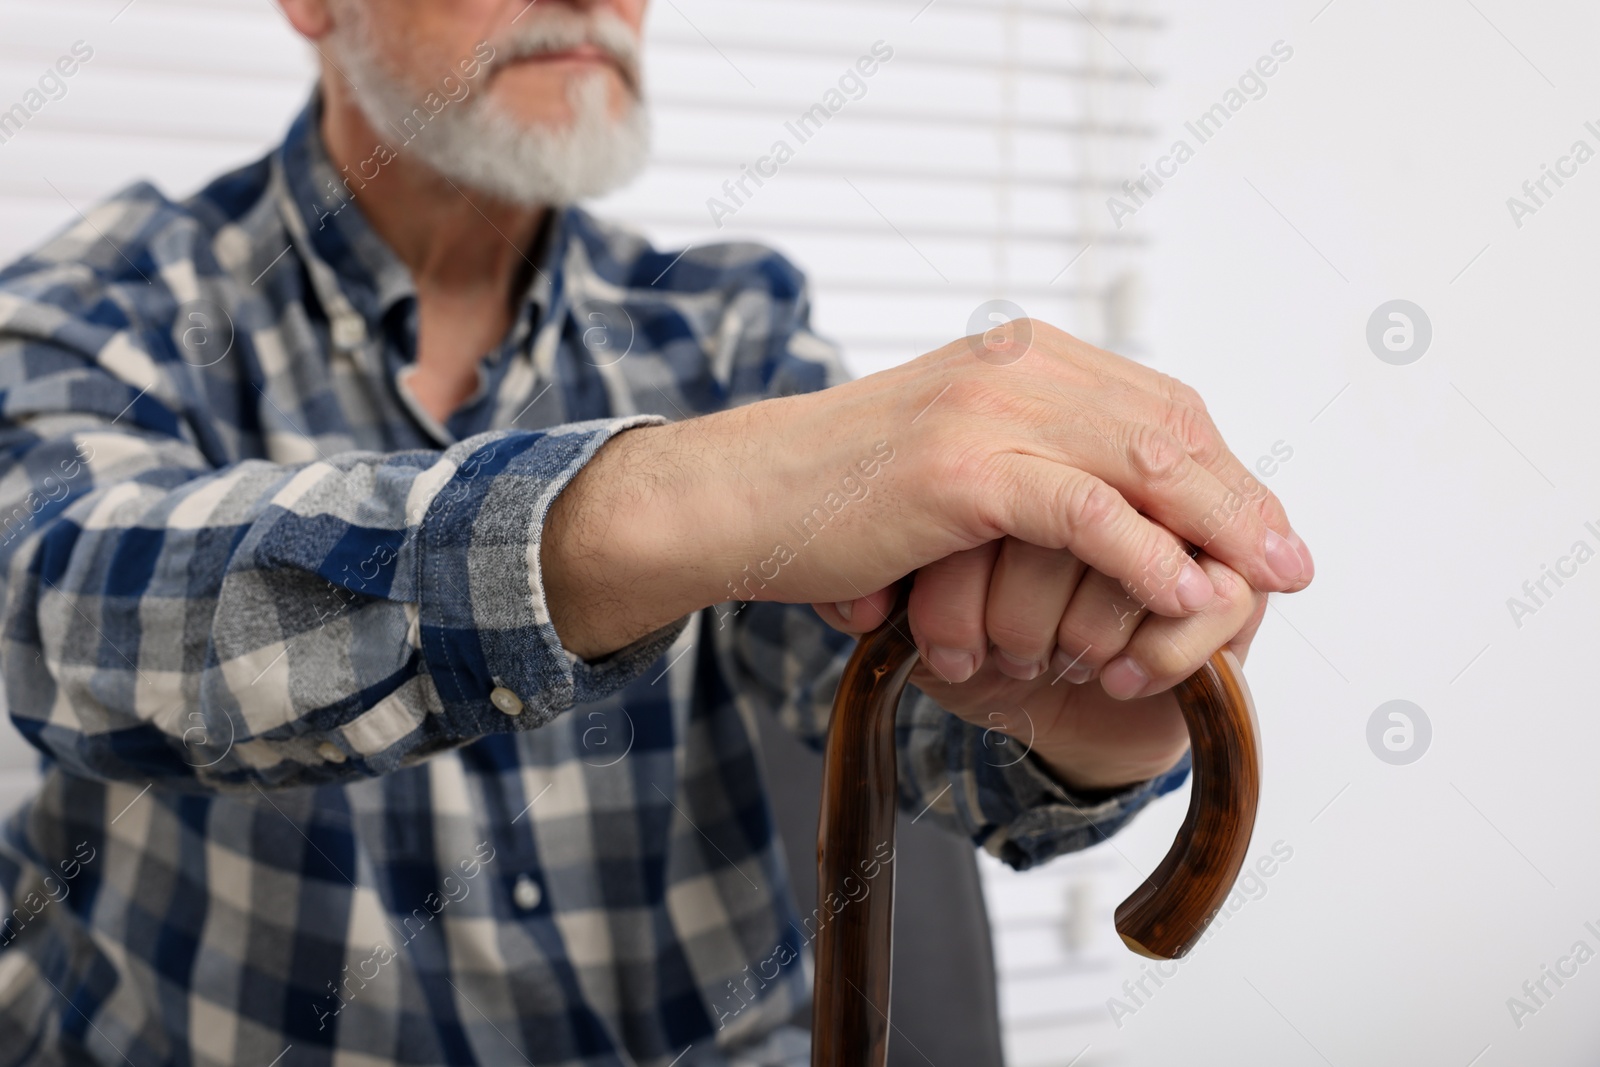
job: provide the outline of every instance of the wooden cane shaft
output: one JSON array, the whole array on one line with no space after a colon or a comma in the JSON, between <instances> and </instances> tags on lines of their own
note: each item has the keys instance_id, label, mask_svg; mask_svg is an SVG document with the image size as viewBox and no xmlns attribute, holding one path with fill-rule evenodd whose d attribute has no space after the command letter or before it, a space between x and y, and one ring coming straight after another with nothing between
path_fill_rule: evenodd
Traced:
<instances>
[{"instance_id":1,"label":"wooden cane shaft","mask_svg":"<svg viewBox=\"0 0 1600 1067\"><path fill-rule=\"evenodd\" d=\"M904 583L888 620L860 641L841 678L827 740L818 835L818 914L812 1067L883 1067L887 1055L892 947L893 853L897 804L895 710L917 657L907 618L908 583ZM1193 771L1189 811L1168 854L1152 874L1116 910L1116 929L1133 951L1156 958L1181 958L1199 939L1234 885L1251 839L1260 785L1259 733L1252 699L1234 655L1222 649L1175 691L1191 736Z\"/></svg>"},{"instance_id":2,"label":"wooden cane shaft","mask_svg":"<svg viewBox=\"0 0 1600 1067\"><path fill-rule=\"evenodd\" d=\"M887 1053L892 945L893 858L898 796L894 727L896 706L917 658L907 619L907 595L903 590L888 620L875 631L862 637L842 676L830 724L825 755L818 836L818 927L813 1012L813 1067L883 1067Z\"/></svg>"}]
</instances>

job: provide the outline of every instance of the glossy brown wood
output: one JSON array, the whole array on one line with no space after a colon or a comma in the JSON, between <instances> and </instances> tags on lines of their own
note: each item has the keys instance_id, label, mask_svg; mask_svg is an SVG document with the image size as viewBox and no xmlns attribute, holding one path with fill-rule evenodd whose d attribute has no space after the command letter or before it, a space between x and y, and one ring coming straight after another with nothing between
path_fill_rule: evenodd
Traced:
<instances>
[{"instance_id":1,"label":"glossy brown wood","mask_svg":"<svg viewBox=\"0 0 1600 1067\"><path fill-rule=\"evenodd\" d=\"M827 740L818 835L818 915L812 1037L812 1067L883 1067L887 1055L892 947L893 854L897 797L894 726L895 710L917 655L907 620L908 583L904 583L888 621L860 641L841 678ZM1116 911L1117 930L1132 950L1156 958L1181 957L1196 943L1230 891L1248 850L1259 792L1260 749L1253 702L1235 657L1224 649L1175 690L1191 735L1194 765L1189 812L1168 854L1146 881Z\"/></svg>"},{"instance_id":2,"label":"glossy brown wood","mask_svg":"<svg viewBox=\"0 0 1600 1067\"><path fill-rule=\"evenodd\" d=\"M816 932L816 973L813 1002L812 1067L883 1067L887 1053L892 945L893 859L898 792L894 729L897 704L918 656L907 621L908 583L903 584L887 622L861 638L841 678L827 737L818 830L818 912L821 924Z\"/></svg>"},{"instance_id":3,"label":"glossy brown wood","mask_svg":"<svg viewBox=\"0 0 1600 1067\"><path fill-rule=\"evenodd\" d=\"M1115 925L1124 942L1135 952L1158 959L1181 958L1195 945L1231 891L1249 848L1259 797L1261 757L1255 708L1239 664L1232 652L1223 648L1175 691L1190 733L1193 768L1189 811L1167 855L1146 880L1115 911Z\"/></svg>"}]
</instances>

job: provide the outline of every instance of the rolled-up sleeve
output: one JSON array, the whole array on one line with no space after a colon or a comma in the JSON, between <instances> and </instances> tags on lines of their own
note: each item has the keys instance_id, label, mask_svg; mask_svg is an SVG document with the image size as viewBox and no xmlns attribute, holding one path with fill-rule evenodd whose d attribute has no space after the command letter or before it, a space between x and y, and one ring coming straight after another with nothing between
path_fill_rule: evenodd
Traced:
<instances>
[{"instance_id":1,"label":"rolled-up sleeve","mask_svg":"<svg viewBox=\"0 0 1600 1067\"><path fill-rule=\"evenodd\" d=\"M490 732L536 728L576 703L597 699L628 683L666 648L688 620L681 620L598 662L582 662L563 648L550 620L539 569L540 536L548 506L596 451L616 434L660 418L643 416L478 434L440 450L346 451L291 465L254 459L215 464L194 375L140 345L141 331L101 306L73 312L60 297L83 278L60 269L52 277L12 279L0 291L0 668L12 721L33 744L75 774L203 790L313 784L382 773Z\"/></svg>"},{"instance_id":2,"label":"rolled-up sleeve","mask_svg":"<svg viewBox=\"0 0 1600 1067\"><path fill-rule=\"evenodd\" d=\"M420 646L448 722L471 737L503 728L506 709L486 699L498 688L515 697L531 723L542 724L573 705L597 700L621 688L655 661L687 624L687 616L598 661L583 661L563 647L551 623L539 567L540 536L549 506L575 474L615 433L633 426L665 421L653 415L569 425L539 434L514 434L500 441L477 475L453 481L436 498L419 532Z\"/></svg>"}]
</instances>

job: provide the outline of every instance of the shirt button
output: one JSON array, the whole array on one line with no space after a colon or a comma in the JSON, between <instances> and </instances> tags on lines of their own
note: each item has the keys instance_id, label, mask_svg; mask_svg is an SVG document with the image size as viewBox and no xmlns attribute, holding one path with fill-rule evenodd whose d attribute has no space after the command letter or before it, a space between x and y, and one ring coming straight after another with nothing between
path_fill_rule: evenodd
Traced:
<instances>
[{"instance_id":1,"label":"shirt button","mask_svg":"<svg viewBox=\"0 0 1600 1067\"><path fill-rule=\"evenodd\" d=\"M513 900L518 907L523 910L531 910L538 907L542 899L542 891L538 883L527 874L522 874L516 879L513 889Z\"/></svg>"},{"instance_id":2,"label":"shirt button","mask_svg":"<svg viewBox=\"0 0 1600 1067\"><path fill-rule=\"evenodd\" d=\"M497 709L509 716L515 716L521 713L523 709L523 703L515 693L504 687L497 687L490 693L490 701Z\"/></svg>"},{"instance_id":3,"label":"shirt button","mask_svg":"<svg viewBox=\"0 0 1600 1067\"><path fill-rule=\"evenodd\" d=\"M324 741L317 748L318 755L324 760L331 763L339 764L346 761L346 754L330 741Z\"/></svg>"},{"instance_id":4,"label":"shirt button","mask_svg":"<svg viewBox=\"0 0 1600 1067\"><path fill-rule=\"evenodd\" d=\"M333 320L331 332L333 343L339 348L349 350L357 348L365 341L365 322L358 316L340 315Z\"/></svg>"}]
</instances>

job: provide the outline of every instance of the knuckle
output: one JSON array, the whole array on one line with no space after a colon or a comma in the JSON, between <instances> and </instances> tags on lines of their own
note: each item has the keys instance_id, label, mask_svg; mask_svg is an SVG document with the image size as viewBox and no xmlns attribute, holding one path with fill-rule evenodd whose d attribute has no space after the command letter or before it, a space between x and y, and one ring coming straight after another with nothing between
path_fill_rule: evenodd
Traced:
<instances>
[{"instance_id":1,"label":"knuckle","mask_svg":"<svg viewBox=\"0 0 1600 1067\"><path fill-rule=\"evenodd\" d=\"M1167 411L1166 426L1169 433L1179 442L1188 454L1198 457L1208 458L1215 454L1219 446L1219 441L1210 420L1202 410L1180 402L1170 404Z\"/></svg>"},{"instance_id":2,"label":"knuckle","mask_svg":"<svg viewBox=\"0 0 1600 1067\"><path fill-rule=\"evenodd\" d=\"M944 606L930 607L923 605L921 611L913 612L909 620L914 637L929 644L947 647L968 647L978 644L981 637L981 627L974 625L972 619L960 612Z\"/></svg>"},{"instance_id":3,"label":"knuckle","mask_svg":"<svg viewBox=\"0 0 1600 1067\"><path fill-rule=\"evenodd\" d=\"M1139 658L1155 678L1174 678L1190 674L1206 657L1198 654L1199 650L1175 635L1163 633L1140 652Z\"/></svg>"},{"instance_id":4,"label":"knuckle","mask_svg":"<svg viewBox=\"0 0 1600 1067\"><path fill-rule=\"evenodd\" d=\"M1116 513L1120 498L1116 491L1109 485L1097 479L1089 478L1076 483L1068 489L1064 510L1071 525L1077 528L1089 528L1101 526L1109 522Z\"/></svg>"},{"instance_id":5,"label":"knuckle","mask_svg":"<svg viewBox=\"0 0 1600 1067\"><path fill-rule=\"evenodd\" d=\"M1102 666L1128 645L1143 613L1142 605L1129 598L1117 598L1100 607L1091 615L1080 615L1063 621L1056 635L1057 645L1075 656L1081 654L1078 662L1097 667Z\"/></svg>"},{"instance_id":6,"label":"knuckle","mask_svg":"<svg viewBox=\"0 0 1600 1067\"><path fill-rule=\"evenodd\" d=\"M1188 557L1180 548L1165 550L1157 548L1136 577L1122 580L1121 584L1126 597L1142 609L1165 590L1171 587L1179 575Z\"/></svg>"},{"instance_id":7,"label":"knuckle","mask_svg":"<svg viewBox=\"0 0 1600 1067\"><path fill-rule=\"evenodd\" d=\"M1187 453L1180 440L1163 428L1141 422L1129 432L1126 449L1130 463L1141 476L1153 482L1165 482L1175 477L1187 459Z\"/></svg>"},{"instance_id":8,"label":"knuckle","mask_svg":"<svg viewBox=\"0 0 1600 1067\"><path fill-rule=\"evenodd\" d=\"M1232 628L1226 636L1231 637L1234 630L1241 626L1254 614L1265 606L1265 595L1256 590L1245 578L1231 568L1219 564L1206 569L1215 591L1217 599L1215 608L1207 612L1220 625L1226 625Z\"/></svg>"},{"instance_id":9,"label":"knuckle","mask_svg":"<svg viewBox=\"0 0 1600 1067\"><path fill-rule=\"evenodd\" d=\"M1231 607L1243 602L1252 600L1252 590L1244 578L1227 565L1217 564L1208 569L1208 575L1217 596L1227 605Z\"/></svg>"},{"instance_id":10,"label":"knuckle","mask_svg":"<svg viewBox=\"0 0 1600 1067\"><path fill-rule=\"evenodd\" d=\"M1202 547L1208 546L1220 536L1225 543L1238 543L1239 538L1253 543L1258 532L1259 514L1249 506L1249 498L1230 488L1198 522L1196 534Z\"/></svg>"},{"instance_id":11,"label":"knuckle","mask_svg":"<svg viewBox=\"0 0 1600 1067\"><path fill-rule=\"evenodd\" d=\"M996 647L1011 654L1028 658L1039 658L1050 649L1050 640L1048 635L1041 634L1014 621L989 621L987 637Z\"/></svg>"},{"instance_id":12,"label":"knuckle","mask_svg":"<svg viewBox=\"0 0 1600 1067\"><path fill-rule=\"evenodd\" d=\"M1280 528L1287 528L1289 524L1287 512L1278 497L1267 488L1263 482L1251 475L1247 475L1249 482L1246 498L1254 504L1254 511L1265 524Z\"/></svg>"},{"instance_id":13,"label":"knuckle","mask_svg":"<svg viewBox=\"0 0 1600 1067\"><path fill-rule=\"evenodd\" d=\"M1057 639L1058 646L1071 656L1077 664L1097 669L1104 666L1116 653L1120 648L1103 639L1097 640L1091 635L1087 635L1064 627Z\"/></svg>"},{"instance_id":14,"label":"knuckle","mask_svg":"<svg viewBox=\"0 0 1600 1067\"><path fill-rule=\"evenodd\" d=\"M1238 606L1240 617L1246 621L1264 612L1267 605L1267 596L1253 587L1241 581L1241 593L1230 602Z\"/></svg>"}]
</instances>

